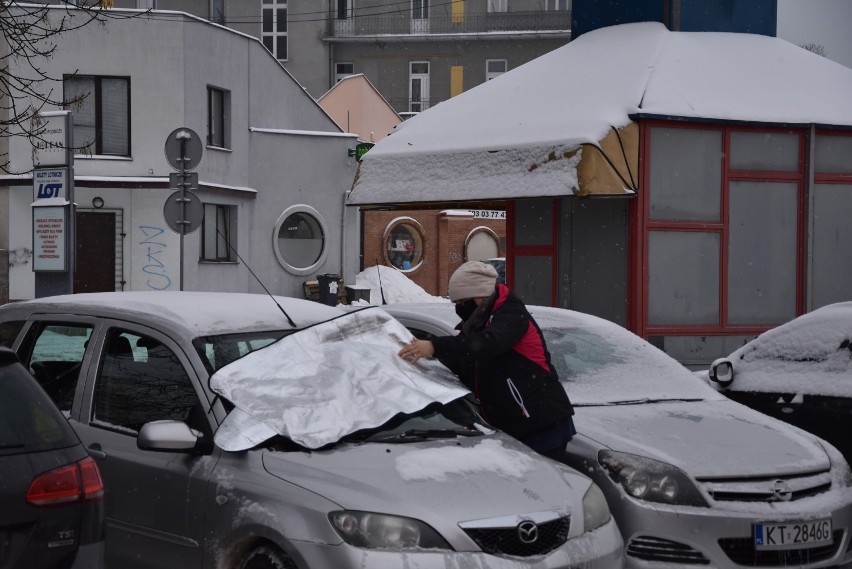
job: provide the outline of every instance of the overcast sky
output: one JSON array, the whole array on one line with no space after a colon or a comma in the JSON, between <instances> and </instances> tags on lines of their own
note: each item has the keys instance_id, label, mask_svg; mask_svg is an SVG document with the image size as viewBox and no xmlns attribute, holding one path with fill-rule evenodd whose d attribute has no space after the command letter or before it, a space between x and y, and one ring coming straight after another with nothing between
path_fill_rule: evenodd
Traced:
<instances>
[{"instance_id":1,"label":"overcast sky","mask_svg":"<svg viewBox=\"0 0 852 569\"><path fill-rule=\"evenodd\" d=\"M777 0L778 11L777 24L777 36L798 45L813 43L822 45L825 49L828 58L852 68L852 34L849 29L852 24L852 0Z\"/></svg>"}]
</instances>

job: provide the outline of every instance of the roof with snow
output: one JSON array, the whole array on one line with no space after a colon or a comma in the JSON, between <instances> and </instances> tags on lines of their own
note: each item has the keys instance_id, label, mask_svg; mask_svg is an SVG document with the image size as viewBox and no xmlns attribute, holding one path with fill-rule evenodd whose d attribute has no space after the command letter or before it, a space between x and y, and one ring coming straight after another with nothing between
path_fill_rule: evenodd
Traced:
<instances>
[{"instance_id":1,"label":"roof with snow","mask_svg":"<svg viewBox=\"0 0 852 569\"><path fill-rule=\"evenodd\" d=\"M569 195L581 192L576 169L585 154L596 153L603 139L631 124L637 116L656 116L793 125L804 124L852 126L852 70L781 39L753 34L705 32L671 32L661 24L647 22L614 26L587 33L568 44L440 104L406 121L394 134L381 141L363 159L349 198L349 204L457 201ZM618 190L630 194L629 183Z\"/></svg>"}]
</instances>

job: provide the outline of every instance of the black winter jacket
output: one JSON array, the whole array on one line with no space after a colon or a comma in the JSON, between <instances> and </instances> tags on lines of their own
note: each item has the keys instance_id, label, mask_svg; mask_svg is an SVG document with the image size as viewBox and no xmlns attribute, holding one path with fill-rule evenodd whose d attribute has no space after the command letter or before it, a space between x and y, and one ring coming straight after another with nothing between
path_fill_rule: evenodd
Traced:
<instances>
[{"instance_id":1,"label":"black winter jacket","mask_svg":"<svg viewBox=\"0 0 852 569\"><path fill-rule=\"evenodd\" d=\"M459 335L433 338L435 356L455 373L468 388L472 390L481 403L483 415L491 424L510 435L519 439L563 421L574 414L573 407L550 362L550 356L540 329L521 300L504 285L497 284L495 292L480 308L487 312L478 315L483 321L483 325L470 329L469 325L460 325L462 331Z\"/></svg>"}]
</instances>

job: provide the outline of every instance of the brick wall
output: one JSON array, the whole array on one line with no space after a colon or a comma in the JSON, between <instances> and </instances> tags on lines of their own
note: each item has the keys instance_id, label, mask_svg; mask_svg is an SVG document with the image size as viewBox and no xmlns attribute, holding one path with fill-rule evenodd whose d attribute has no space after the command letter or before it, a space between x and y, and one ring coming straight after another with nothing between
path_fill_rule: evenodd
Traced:
<instances>
[{"instance_id":1,"label":"brick wall","mask_svg":"<svg viewBox=\"0 0 852 569\"><path fill-rule=\"evenodd\" d=\"M386 252L387 231L402 222L420 228L423 249L421 262L405 274L430 294L443 296L447 295L447 283L452 272L465 261L465 241L474 229L482 227L490 229L499 241L499 256L505 256L505 220L475 219L470 215L449 214L444 210L400 210L396 211L369 211L364 213L363 232L362 269L380 264L393 267Z\"/></svg>"}]
</instances>

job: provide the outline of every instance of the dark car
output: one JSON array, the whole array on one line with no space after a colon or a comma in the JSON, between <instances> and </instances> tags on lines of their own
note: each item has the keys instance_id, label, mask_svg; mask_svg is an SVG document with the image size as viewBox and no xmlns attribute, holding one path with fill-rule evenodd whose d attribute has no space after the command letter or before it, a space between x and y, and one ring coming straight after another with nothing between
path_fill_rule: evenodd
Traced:
<instances>
[{"instance_id":1,"label":"dark car","mask_svg":"<svg viewBox=\"0 0 852 569\"><path fill-rule=\"evenodd\" d=\"M708 373L712 385L728 397L759 411L799 427L830 442L852 463L852 432L849 427L852 416L852 302L841 302L822 307L770 330L744 345L727 357L714 361Z\"/></svg>"},{"instance_id":2,"label":"dark car","mask_svg":"<svg viewBox=\"0 0 852 569\"><path fill-rule=\"evenodd\" d=\"M98 468L64 416L18 360L16 354L8 348L0 346L0 506L0 568L52 569L98 569L104 567L104 489Z\"/></svg>"}]
</instances>

